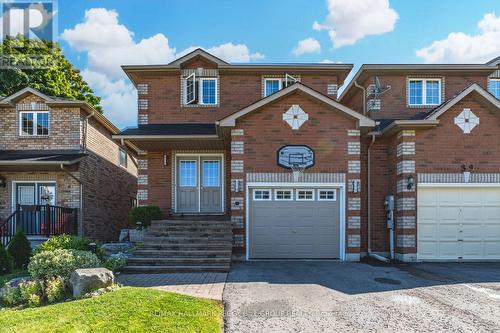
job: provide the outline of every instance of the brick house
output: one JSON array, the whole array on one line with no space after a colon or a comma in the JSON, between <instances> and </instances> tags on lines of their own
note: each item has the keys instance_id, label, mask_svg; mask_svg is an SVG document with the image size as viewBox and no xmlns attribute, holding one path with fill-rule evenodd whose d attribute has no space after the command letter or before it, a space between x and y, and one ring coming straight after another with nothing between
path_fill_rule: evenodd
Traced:
<instances>
[{"instance_id":1,"label":"brick house","mask_svg":"<svg viewBox=\"0 0 500 333\"><path fill-rule=\"evenodd\" d=\"M127 212L135 201L137 190L136 148L131 143L114 141L111 136L120 132L111 122L85 102L47 96L31 88L26 88L1 100L0 107L2 114L0 125L0 177L2 185L0 189L0 221L5 221L16 209L17 205L34 206L50 206L76 209L78 217L76 230L69 231L95 240L104 241L117 240L120 228L127 226ZM37 214L34 218L36 225L29 226L34 230L27 231L30 236L36 236L44 226Z\"/></svg>"},{"instance_id":2,"label":"brick house","mask_svg":"<svg viewBox=\"0 0 500 333\"><path fill-rule=\"evenodd\" d=\"M500 133L500 103L493 94L500 94L499 58L484 65L363 65L339 97L336 93L353 67L347 64L230 64L200 49L165 65L123 66L124 70L138 90L138 126L119 133L113 138L131 140L140 150L138 161L138 204L159 206L165 216L220 215L232 220L233 252L247 259L268 258L339 258L345 260L357 260L366 255L393 257L404 261L427 260L500 259L500 147L496 138Z\"/></svg>"}]
</instances>

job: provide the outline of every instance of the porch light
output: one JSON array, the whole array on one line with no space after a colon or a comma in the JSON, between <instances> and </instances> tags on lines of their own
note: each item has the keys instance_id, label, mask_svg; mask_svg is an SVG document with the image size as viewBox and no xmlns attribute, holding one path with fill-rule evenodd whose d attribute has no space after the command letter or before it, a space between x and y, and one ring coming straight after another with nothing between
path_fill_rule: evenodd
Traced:
<instances>
[{"instance_id":1,"label":"porch light","mask_svg":"<svg viewBox=\"0 0 500 333\"><path fill-rule=\"evenodd\" d=\"M168 157L169 156L165 155L163 157L163 162L164 166L168 166Z\"/></svg>"},{"instance_id":2,"label":"porch light","mask_svg":"<svg viewBox=\"0 0 500 333\"><path fill-rule=\"evenodd\" d=\"M0 187L4 188L5 186L6 188L6 180L4 176L0 175Z\"/></svg>"},{"instance_id":3,"label":"porch light","mask_svg":"<svg viewBox=\"0 0 500 333\"><path fill-rule=\"evenodd\" d=\"M411 175L407 177L407 188L408 190L412 190L414 186L415 181L413 175Z\"/></svg>"}]
</instances>

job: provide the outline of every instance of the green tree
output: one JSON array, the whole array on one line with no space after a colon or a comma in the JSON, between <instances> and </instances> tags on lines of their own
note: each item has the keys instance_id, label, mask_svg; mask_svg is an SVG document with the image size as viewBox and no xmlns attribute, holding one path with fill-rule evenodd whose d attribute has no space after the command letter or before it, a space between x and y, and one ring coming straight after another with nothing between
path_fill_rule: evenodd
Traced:
<instances>
[{"instance_id":1,"label":"green tree","mask_svg":"<svg viewBox=\"0 0 500 333\"><path fill-rule=\"evenodd\" d=\"M0 95L4 97L12 94L28 86L37 90L47 95L86 101L102 114L102 108L100 105L100 97L94 95L93 91L84 80L79 71L62 55L61 50L58 44L52 42L26 39L21 35L14 38L5 38L0 47L0 55L3 65L0 69Z\"/></svg>"}]
</instances>

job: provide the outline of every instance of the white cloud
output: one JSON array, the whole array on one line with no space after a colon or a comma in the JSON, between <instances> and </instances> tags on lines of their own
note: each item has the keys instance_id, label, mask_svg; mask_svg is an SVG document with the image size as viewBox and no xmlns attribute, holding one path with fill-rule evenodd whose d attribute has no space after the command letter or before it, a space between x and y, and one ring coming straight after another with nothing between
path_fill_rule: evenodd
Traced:
<instances>
[{"instance_id":1,"label":"white cloud","mask_svg":"<svg viewBox=\"0 0 500 333\"><path fill-rule=\"evenodd\" d=\"M493 13L487 13L478 23L479 33L475 35L468 34L461 32L453 32L448 35L446 39L438 40L433 42L428 46L420 49L416 51L416 55L421 58L427 63L484 63L500 55L500 17Z\"/></svg>"},{"instance_id":2,"label":"white cloud","mask_svg":"<svg viewBox=\"0 0 500 333\"><path fill-rule=\"evenodd\" d=\"M312 38L307 38L298 42L296 48L292 51L294 55L299 56L308 53L317 53L321 51L321 46L319 42L316 39Z\"/></svg>"},{"instance_id":3,"label":"white cloud","mask_svg":"<svg viewBox=\"0 0 500 333\"><path fill-rule=\"evenodd\" d=\"M394 9L390 8L389 0L327 0L329 13L326 18L324 23L314 22L312 28L318 31L327 30L334 47L337 48L348 45L353 45L359 40L370 35L380 35L394 30L395 24L399 17L398 13Z\"/></svg>"},{"instance_id":4,"label":"white cloud","mask_svg":"<svg viewBox=\"0 0 500 333\"><path fill-rule=\"evenodd\" d=\"M331 64L341 64L344 62L340 61L333 61L329 59L322 59L324 60L320 61L320 63Z\"/></svg>"},{"instance_id":5,"label":"white cloud","mask_svg":"<svg viewBox=\"0 0 500 333\"><path fill-rule=\"evenodd\" d=\"M165 64L195 49L197 47L190 47L178 53L175 47L170 47L168 38L164 34L160 33L136 42L132 31L118 21L119 14L115 11L102 8L93 8L86 11L83 21L72 28L64 30L60 37L75 51L86 54L87 58L87 67L82 74L96 94L102 96L102 105L106 115L119 127L135 125L137 114L137 96L134 87L128 80L121 69L121 65L146 64ZM253 54L245 44L234 44L230 42L205 49L228 62L248 62L263 59L264 55L257 52Z\"/></svg>"}]
</instances>

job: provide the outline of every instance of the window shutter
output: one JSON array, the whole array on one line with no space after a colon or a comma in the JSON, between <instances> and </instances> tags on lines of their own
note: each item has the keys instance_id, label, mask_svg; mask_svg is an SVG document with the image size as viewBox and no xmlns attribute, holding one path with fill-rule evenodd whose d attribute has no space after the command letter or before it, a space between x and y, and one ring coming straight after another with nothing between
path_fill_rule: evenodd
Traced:
<instances>
[{"instance_id":1,"label":"window shutter","mask_svg":"<svg viewBox=\"0 0 500 333\"><path fill-rule=\"evenodd\" d=\"M297 82L297 79L292 76L288 74L285 74L285 80L283 89L284 88L285 88Z\"/></svg>"}]
</instances>

